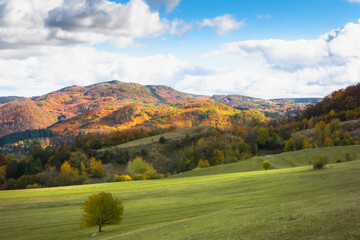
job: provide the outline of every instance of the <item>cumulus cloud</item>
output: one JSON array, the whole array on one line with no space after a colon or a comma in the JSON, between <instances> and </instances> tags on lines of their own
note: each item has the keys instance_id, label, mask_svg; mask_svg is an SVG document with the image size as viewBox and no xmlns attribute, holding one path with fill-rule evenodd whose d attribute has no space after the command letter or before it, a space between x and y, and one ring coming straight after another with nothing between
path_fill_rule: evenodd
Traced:
<instances>
[{"instance_id":1,"label":"cumulus cloud","mask_svg":"<svg viewBox=\"0 0 360 240\"><path fill-rule=\"evenodd\" d=\"M360 58L360 21L357 23L349 23L343 28L332 31L322 36L317 39L288 41L278 39L260 40L255 40L236 42L230 43L223 45L221 49L207 54L204 56L230 56L242 58L255 58L262 59L273 68L278 68L287 71L296 71L300 69L317 66L317 67L326 66L334 66L343 65L356 58Z\"/></svg>"},{"instance_id":2,"label":"cumulus cloud","mask_svg":"<svg viewBox=\"0 0 360 240\"><path fill-rule=\"evenodd\" d=\"M203 73L202 69L187 62L179 60L171 55L157 55L145 57L133 57L123 54L100 51L90 47L75 47L67 48L57 49L50 53L39 56L35 56L22 59L0 59L0 91L0 95L16 95L20 94L25 96L40 95L64 87L72 85L86 85L116 79L126 82L134 82L142 84L156 84L171 85L182 78L184 74L188 74L195 75L199 72Z\"/></svg>"},{"instance_id":3,"label":"cumulus cloud","mask_svg":"<svg viewBox=\"0 0 360 240\"><path fill-rule=\"evenodd\" d=\"M45 1L41 0L9 0L0 2L0 49L21 48L28 46L59 45L59 46L73 44L90 44L109 41L120 47L128 46L138 39L156 37L172 30L174 23L166 19L160 18L159 13L150 9L145 0L131 0L126 3L117 3L104 0L49 0ZM166 1L166 6L175 7L177 1Z\"/></svg>"},{"instance_id":4,"label":"cumulus cloud","mask_svg":"<svg viewBox=\"0 0 360 240\"><path fill-rule=\"evenodd\" d=\"M215 28L214 33L218 35L226 35L233 31L234 31L245 25L245 20L238 22L233 16L229 14L224 14L226 15L216 17L211 19L204 19L203 21L199 22L198 23L198 24L200 28L207 27L213 27Z\"/></svg>"},{"instance_id":5,"label":"cumulus cloud","mask_svg":"<svg viewBox=\"0 0 360 240\"><path fill-rule=\"evenodd\" d=\"M183 36L189 31L193 29L193 23L188 23L180 19L176 19L171 22L169 30L170 34L178 36Z\"/></svg>"},{"instance_id":6,"label":"cumulus cloud","mask_svg":"<svg viewBox=\"0 0 360 240\"><path fill-rule=\"evenodd\" d=\"M221 49L204 55L206 57L230 57L234 59L253 61L257 63L256 74L245 76L241 72L233 75L239 76L237 82L241 83L244 79L248 79L256 87L245 86L245 90L258 96L259 91L263 92L265 96L277 95L280 93L284 96L289 95L320 96L328 93L333 90L358 82L360 78L360 21L356 23L348 23L345 27L330 32L321 36L317 39L289 41L279 39L255 40L236 42L230 43L223 45Z\"/></svg>"},{"instance_id":7,"label":"cumulus cloud","mask_svg":"<svg viewBox=\"0 0 360 240\"><path fill-rule=\"evenodd\" d=\"M286 97L322 96L334 90L360 81L360 23L349 23L343 28L332 31L316 39L289 41L277 39L243 41L225 44L218 50L204 55L208 57L216 57L215 65L204 60L203 66L181 60L172 55L158 55L143 57L134 57L124 54L99 51L92 47L81 45L109 41L121 46L131 44L142 38L155 37L165 33L182 36L196 25L200 27L213 27L216 34L225 35L243 26L245 22L235 20L230 14L198 22L186 22L180 19L169 20L160 18L159 13L149 7L144 0L130 0L123 4L102 0L81 0L77 1L63 0L0 0L0 95L40 95L70 85L87 85L113 79L144 84L162 84L171 86L181 91L203 94L233 93L265 98Z\"/></svg>"},{"instance_id":8,"label":"cumulus cloud","mask_svg":"<svg viewBox=\"0 0 360 240\"><path fill-rule=\"evenodd\" d=\"M125 4L117 3L101 0L81 0L77 1L69 0L65 0L62 5L50 11L46 23L52 30L51 34L55 39L82 42L86 40L92 42L101 42L105 40L109 40L120 46L125 46L137 39L158 36L166 31L166 22L159 18L159 13L151 11L148 5L142 0L132 0Z\"/></svg>"},{"instance_id":9,"label":"cumulus cloud","mask_svg":"<svg viewBox=\"0 0 360 240\"><path fill-rule=\"evenodd\" d=\"M24 49L30 47L76 45L109 42L119 47L126 47L132 44L136 45L138 39L153 38L167 33L178 36L183 36L185 33L194 28L194 22L186 22L181 19L169 20L165 18L161 18L158 11L151 9L147 2L153 4L164 5L169 12L173 10L180 2L180 0L130 0L125 3L119 3L107 0L49 0L45 1L41 0L8 0L4 1L0 1L0 49ZM224 35L241 27L245 22L237 22L230 14L212 19L206 19L198 24L202 27L208 26L216 28L215 33L220 35Z\"/></svg>"},{"instance_id":10,"label":"cumulus cloud","mask_svg":"<svg viewBox=\"0 0 360 240\"><path fill-rule=\"evenodd\" d=\"M165 5L166 12L169 13L171 12L179 5L180 1L181 0L148 0L149 3L156 8L160 8L161 5Z\"/></svg>"}]
</instances>

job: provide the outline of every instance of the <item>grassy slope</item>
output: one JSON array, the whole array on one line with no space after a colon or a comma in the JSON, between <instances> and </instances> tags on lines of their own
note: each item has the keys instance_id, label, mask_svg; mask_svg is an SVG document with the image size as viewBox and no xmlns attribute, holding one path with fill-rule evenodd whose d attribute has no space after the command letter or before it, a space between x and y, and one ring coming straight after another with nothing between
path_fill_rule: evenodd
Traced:
<instances>
[{"instance_id":1,"label":"grassy slope","mask_svg":"<svg viewBox=\"0 0 360 240\"><path fill-rule=\"evenodd\" d=\"M358 239L360 235L360 208L358 204L360 200L360 160L338 164L328 165L324 170L314 171L308 166L294 168L236 173L173 179L74 186L45 189L6 191L0 192L0 239L88 239L97 228L86 229L79 226L81 214L80 206L88 195L102 191L110 192L123 201L125 212L122 223L117 226L108 226L104 228L106 232L92 239Z\"/></svg>"},{"instance_id":2,"label":"grassy slope","mask_svg":"<svg viewBox=\"0 0 360 240\"><path fill-rule=\"evenodd\" d=\"M108 150L112 150L128 148L132 148L137 147L139 148L145 145L149 145L151 144L158 143L161 136L164 136L166 140L183 139L186 134L193 135L200 132L207 127L203 126L198 126L200 127L186 128L178 129L176 130L157 135L140 139L132 141L127 143L98 150L98 152L102 152Z\"/></svg>"},{"instance_id":3,"label":"grassy slope","mask_svg":"<svg viewBox=\"0 0 360 240\"><path fill-rule=\"evenodd\" d=\"M355 145L351 146L347 146L333 147L310 149L305 149L300 151L290 152L273 155L264 156L250 159L236 163L226 164L213 167L206 169L195 169L189 172L185 172L172 177L184 177L199 176L217 174L229 173L242 172L262 170L262 161L267 160L271 162L273 168L276 169L293 167L311 165L313 162L316 156L323 155L325 156L329 163L335 163L339 160L343 162L346 161L346 153L349 153L351 157L355 154L356 157L360 157L360 145Z\"/></svg>"}]
</instances>

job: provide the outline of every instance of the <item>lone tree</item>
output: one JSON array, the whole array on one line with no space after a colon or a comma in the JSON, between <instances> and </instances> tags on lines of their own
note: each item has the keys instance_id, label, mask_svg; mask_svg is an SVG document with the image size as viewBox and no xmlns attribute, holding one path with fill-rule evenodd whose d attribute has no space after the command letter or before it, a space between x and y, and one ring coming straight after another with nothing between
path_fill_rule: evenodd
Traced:
<instances>
[{"instance_id":1,"label":"lone tree","mask_svg":"<svg viewBox=\"0 0 360 240\"><path fill-rule=\"evenodd\" d=\"M322 155L320 156L316 156L315 160L313 164L313 169L320 169L324 168L325 164L326 166L326 161L324 156Z\"/></svg>"},{"instance_id":2,"label":"lone tree","mask_svg":"<svg viewBox=\"0 0 360 240\"><path fill-rule=\"evenodd\" d=\"M262 162L262 168L264 168L265 170L269 170L267 169L271 168L271 163L267 160L266 160Z\"/></svg>"},{"instance_id":3,"label":"lone tree","mask_svg":"<svg viewBox=\"0 0 360 240\"><path fill-rule=\"evenodd\" d=\"M102 232L101 227L109 225L119 224L122 220L121 216L123 215L123 206L120 200L114 199L110 193L100 192L101 193L90 195L88 198L82 205L82 210L85 212L83 216L81 225L86 227L99 226L99 233Z\"/></svg>"}]
</instances>

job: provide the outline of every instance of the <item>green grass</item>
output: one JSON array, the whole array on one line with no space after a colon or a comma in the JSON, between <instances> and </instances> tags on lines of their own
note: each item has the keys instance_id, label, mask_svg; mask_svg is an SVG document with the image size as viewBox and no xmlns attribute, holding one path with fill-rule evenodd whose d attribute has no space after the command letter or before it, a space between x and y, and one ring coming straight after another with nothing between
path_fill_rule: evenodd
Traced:
<instances>
[{"instance_id":1,"label":"green grass","mask_svg":"<svg viewBox=\"0 0 360 240\"><path fill-rule=\"evenodd\" d=\"M277 169L294 167L312 165L314 161L316 156L324 155L328 162L329 163L336 163L339 159L342 163L346 161L346 154L348 153L352 158L355 154L355 158L360 158L360 145L354 145L350 146L345 146L331 147L310 149L306 149L298 151L292 152L288 152L274 155L270 155L254 158L239 162L235 163L225 164L205 169L196 169L173 176L173 178L183 177L200 176L218 174L231 173L242 172L255 171L262 170L262 162L266 160L270 161L273 169Z\"/></svg>"},{"instance_id":2,"label":"green grass","mask_svg":"<svg viewBox=\"0 0 360 240\"><path fill-rule=\"evenodd\" d=\"M166 140L180 139L184 139L184 138L186 134L193 135L199 133L207 127L201 126L198 127L190 128L185 128L179 129L161 134L149 137L143 138L126 143L98 150L98 152L102 152L106 150L110 150L110 151L118 149L129 148L139 147L155 143L159 143L160 136L164 136Z\"/></svg>"},{"instance_id":3,"label":"green grass","mask_svg":"<svg viewBox=\"0 0 360 240\"><path fill-rule=\"evenodd\" d=\"M314 171L310 166L262 171L222 174L193 177L175 178L160 180L99 184L41 189L5 191L0 192L0 239L202 239L360 239L360 160L337 164L327 165L325 169ZM124 209L123 222L119 225L103 227L104 233L91 237L97 228L80 228L81 213L80 206L87 196L101 191L110 192L123 201Z\"/></svg>"}]
</instances>

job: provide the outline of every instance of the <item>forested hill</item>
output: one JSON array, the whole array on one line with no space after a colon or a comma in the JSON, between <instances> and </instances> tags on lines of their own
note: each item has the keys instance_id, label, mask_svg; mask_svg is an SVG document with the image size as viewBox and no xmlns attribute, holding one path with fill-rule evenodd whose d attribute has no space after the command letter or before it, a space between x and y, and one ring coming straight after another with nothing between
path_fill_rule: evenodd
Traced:
<instances>
[{"instance_id":1,"label":"forested hill","mask_svg":"<svg viewBox=\"0 0 360 240\"><path fill-rule=\"evenodd\" d=\"M312 117L317 117L331 113L332 115L336 114L342 120L344 120L352 118L356 118L360 113L360 82L355 85L349 86L346 88L335 91L328 96L327 96L322 100L314 105L309 105L302 113L298 118L304 118L309 119Z\"/></svg>"},{"instance_id":2,"label":"forested hill","mask_svg":"<svg viewBox=\"0 0 360 240\"><path fill-rule=\"evenodd\" d=\"M24 97L12 96L7 96L5 97L0 97L0 104L4 104L10 102L20 99L24 99Z\"/></svg>"},{"instance_id":3,"label":"forested hill","mask_svg":"<svg viewBox=\"0 0 360 240\"><path fill-rule=\"evenodd\" d=\"M1 99L5 104L0 104L0 137L15 132L47 128L52 126L51 130L61 134L72 135L94 133L104 134L113 131L120 131L137 126L154 127L189 127L201 124L208 124L215 127L219 126L230 125L232 120L228 114L235 115L243 111L237 118L243 119L253 116L260 119L266 117L274 118L302 108L306 105L300 101L284 100L279 102L235 95L219 95L211 97L180 92L167 86L143 85L132 83L127 83L114 80L88 86L72 86L41 96L31 98L17 99L17 97L6 97ZM214 102L237 109L228 109Z\"/></svg>"}]
</instances>

